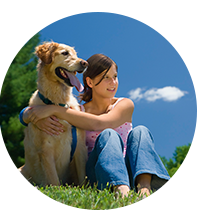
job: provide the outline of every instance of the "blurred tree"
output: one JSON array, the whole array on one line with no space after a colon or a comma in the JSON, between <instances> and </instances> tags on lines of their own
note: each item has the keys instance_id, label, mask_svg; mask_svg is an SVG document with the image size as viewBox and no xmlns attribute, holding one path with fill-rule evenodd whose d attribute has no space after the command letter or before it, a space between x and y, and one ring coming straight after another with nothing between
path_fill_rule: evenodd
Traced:
<instances>
[{"instance_id":1,"label":"blurred tree","mask_svg":"<svg viewBox=\"0 0 197 216\"><path fill-rule=\"evenodd\" d=\"M21 166L24 162L24 155L23 140L24 136L23 132L25 127L19 122L18 117L19 113L23 107L27 106L32 93L35 91L36 87L37 71L36 72L37 59L34 53L34 49L40 41L40 34L38 33L31 38L22 48L15 57L10 66L5 77L2 88L0 98L0 120L2 135L7 149L13 161L17 167Z\"/></svg>"},{"instance_id":2,"label":"blurred tree","mask_svg":"<svg viewBox=\"0 0 197 216\"><path fill-rule=\"evenodd\" d=\"M176 149L173 155L173 158L170 158L169 161L164 157L161 157L161 159L164 164L164 165L166 168L171 178L179 168L183 162L190 148L191 144L190 142L188 145L180 146L181 147L176 147Z\"/></svg>"}]
</instances>

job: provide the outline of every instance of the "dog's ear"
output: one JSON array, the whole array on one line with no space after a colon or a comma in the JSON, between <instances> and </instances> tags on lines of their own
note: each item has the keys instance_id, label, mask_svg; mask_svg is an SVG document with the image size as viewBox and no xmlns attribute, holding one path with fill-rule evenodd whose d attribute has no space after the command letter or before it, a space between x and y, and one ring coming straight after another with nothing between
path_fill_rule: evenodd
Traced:
<instances>
[{"instance_id":1,"label":"dog's ear","mask_svg":"<svg viewBox=\"0 0 197 216\"><path fill-rule=\"evenodd\" d=\"M52 42L50 43L46 43L42 45L37 46L35 50L35 53L38 57L39 58L46 64L50 64L52 62L53 52L57 49L58 45L58 43Z\"/></svg>"}]
</instances>

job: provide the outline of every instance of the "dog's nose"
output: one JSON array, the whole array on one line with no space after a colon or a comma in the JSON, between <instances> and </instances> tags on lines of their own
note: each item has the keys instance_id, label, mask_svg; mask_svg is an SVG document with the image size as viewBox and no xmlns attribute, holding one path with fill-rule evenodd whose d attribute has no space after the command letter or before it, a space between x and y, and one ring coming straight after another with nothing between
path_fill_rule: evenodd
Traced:
<instances>
[{"instance_id":1,"label":"dog's nose","mask_svg":"<svg viewBox=\"0 0 197 216\"><path fill-rule=\"evenodd\" d=\"M85 68L89 65L87 61L83 60L81 60L80 63L83 68Z\"/></svg>"}]
</instances>

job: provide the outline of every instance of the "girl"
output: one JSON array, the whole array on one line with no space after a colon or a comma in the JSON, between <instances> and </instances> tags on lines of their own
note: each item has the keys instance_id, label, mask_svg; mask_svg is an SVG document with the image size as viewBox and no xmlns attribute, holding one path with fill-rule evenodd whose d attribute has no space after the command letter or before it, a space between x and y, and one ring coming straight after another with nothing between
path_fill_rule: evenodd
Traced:
<instances>
[{"instance_id":1,"label":"girl","mask_svg":"<svg viewBox=\"0 0 197 216\"><path fill-rule=\"evenodd\" d=\"M132 116L134 108L134 104L130 99L124 98L116 98L115 95L118 89L117 66L115 62L105 55L99 54L91 56L88 60L89 66L87 70L83 75L84 89L84 93L80 95L81 99L86 102L82 107L82 111L78 111L71 109L54 105L42 106L37 106L25 109L23 113L23 121L28 124L30 122L34 123L40 129L51 135L57 135L63 131L62 125L58 122L58 118L66 120L71 124L79 128L86 130L86 142L89 156L86 167L86 172L88 179L92 185L97 183L99 189L103 189L108 185L112 185L116 190L121 192L122 197L126 196L131 188L135 188L142 195L150 195L150 190L156 190L163 186L170 177L167 172L154 148L154 142L150 132L145 126L139 126L132 129Z\"/></svg>"}]
</instances>

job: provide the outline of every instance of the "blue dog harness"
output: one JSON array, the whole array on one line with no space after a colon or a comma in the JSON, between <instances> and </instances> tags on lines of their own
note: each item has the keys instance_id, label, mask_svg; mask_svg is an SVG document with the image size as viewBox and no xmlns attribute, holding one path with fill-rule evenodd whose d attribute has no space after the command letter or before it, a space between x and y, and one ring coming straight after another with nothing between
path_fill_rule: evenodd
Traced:
<instances>
[{"instance_id":1,"label":"blue dog harness","mask_svg":"<svg viewBox=\"0 0 197 216\"><path fill-rule=\"evenodd\" d=\"M72 142L71 146L70 161L71 162L73 158L76 148L77 144L77 133L75 125L74 127L73 125L71 129L72 135ZM44 103L48 105L53 104L55 104L50 101L50 100L46 98L38 91L38 94L40 98ZM25 108L20 112L19 117L20 121L23 125L28 126L23 120L22 115L23 117L23 113L26 108ZM61 106L69 108L69 105L67 104L59 104L59 106Z\"/></svg>"},{"instance_id":2,"label":"blue dog harness","mask_svg":"<svg viewBox=\"0 0 197 216\"><path fill-rule=\"evenodd\" d=\"M72 137L71 149L70 158L70 163L72 160L76 149L77 143L77 133L75 125L74 127L73 125L71 129ZM48 99L43 96L39 91L38 94L40 98L44 103L48 105L49 104L55 104L53 103ZM28 126L28 124L26 124L23 120L23 113L27 107L26 107L20 112L19 117L19 119L21 123L25 126ZM58 104L61 106L69 108L69 105L67 104Z\"/></svg>"},{"instance_id":3,"label":"blue dog harness","mask_svg":"<svg viewBox=\"0 0 197 216\"><path fill-rule=\"evenodd\" d=\"M70 163L72 160L76 149L77 143L77 136L76 127L74 126L73 125L71 129L72 135L72 141L71 148L70 159ZM49 105L54 104L54 103L47 98L45 98L38 90L38 94L40 98L45 104ZM64 107L69 108L69 105L67 104L60 104L58 105Z\"/></svg>"},{"instance_id":4,"label":"blue dog harness","mask_svg":"<svg viewBox=\"0 0 197 216\"><path fill-rule=\"evenodd\" d=\"M71 148L70 159L70 163L72 160L76 149L77 143L77 136L76 127L74 126L73 125L71 130L72 132L72 141Z\"/></svg>"},{"instance_id":5,"label":"blue dog harness","mask_svg":"<svg viewBox=\"0 0 197 216\"><path fill-rule=\"evenodd\" d=\"M40 98L45 104L50 105L54 105L54 103L50 100L49 99L44 97L44 95L42 95L38 90L38 94ZM69 105L67 104L61 104L61 103L57 105L64 107L69 108Z\"/></svg>"},{"instance_id":6,"label":"blue dog harness","mask_svg":"<svg viewBox=\"0 0 197 216\"><path fill-rule=\"evenodd\" d=\"M72 135L72 141L71 148L70 159L70 163L72 160L76 149L77 143L77 136L76 127L74 126L73 125L71 129ZM50 105L55 104L47 98L45 98L38 90L38 94L40 98L45 104ZM65 107L69 108L69 105L67 104L59 104L59 106Z\"/></svg>"}]
</instances>

